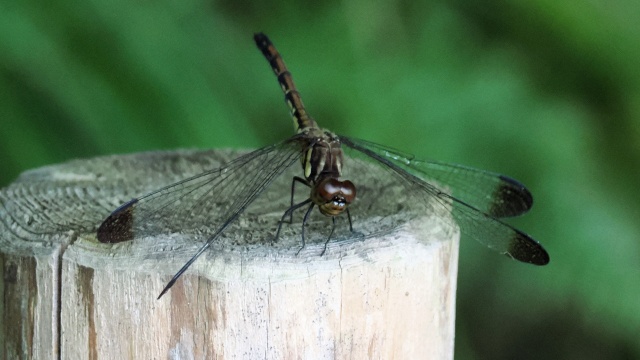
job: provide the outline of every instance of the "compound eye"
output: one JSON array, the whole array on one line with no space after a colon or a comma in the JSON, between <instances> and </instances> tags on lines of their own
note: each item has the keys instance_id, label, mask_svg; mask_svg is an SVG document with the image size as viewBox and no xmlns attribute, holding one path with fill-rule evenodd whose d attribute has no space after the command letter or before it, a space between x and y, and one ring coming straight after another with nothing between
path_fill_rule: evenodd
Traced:
<instances>
[{"instance_id":1,"label":"compound eye","mask_svg":"<svg viewBox=\"0 0 640 360\"><path fill-rule=\"evenodd\" d=\"M351 181L347 180L342 182L341 181L340 193L344 199L345 203L348 204L352 203L356 196L356 190L355 186Z\"/></svg>"},{"instance_id":2,"label":"compound eye","mask_svg":"<svg viewBox=\"0 0 640 360\"><path fill-rule=\"evenodd\" d=\"M319 184L317 192L318 196L325 202L340 201L349 204L355 199L356 191L355 186L350 180L340 181L334 178L329 178L324 180Z\"/></svg>"},{"instance_id":3,"label":"compound eye","mask_svg":"<svg viewBox=\"0 0 640 360\"><path fill-rule=\"evenodd\" d=\"M334 178L328 178L319 183L318 186L312 192L312 199L318 206L323 215L334 216L338 215L347 209L348 205L355 199L356 193L355 185L349 181L340 181Z\"/></svg>"}]
</instances>

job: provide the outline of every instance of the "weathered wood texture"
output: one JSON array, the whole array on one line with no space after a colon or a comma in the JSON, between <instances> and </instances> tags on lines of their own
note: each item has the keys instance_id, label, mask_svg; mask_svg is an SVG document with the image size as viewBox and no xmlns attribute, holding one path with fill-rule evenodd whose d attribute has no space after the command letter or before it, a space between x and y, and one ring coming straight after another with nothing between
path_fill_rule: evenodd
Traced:
<instances>
[{"instance_id":1,"label":"weathered wood texture","mask_svg":"<svg viewBox=\"0 0 640 360\"><path fill-rule=\"evenodd\" d=\"M449 359L453 357L455 294L459 234L441 223L449 214L406 214L373 219L366 214L366 205L354 218L354 229L380 226L381 234L364 239L339 234L323 256L319 256L330 221L316 213L308 231L308 246L298 255L300 218L285 230L277 243L272 241L276 225L290 198L290 177L286 174L270 187L227 234L200 258L161 300L155 299L165 284L204 240L189 234L167 234L114 245L97 243L95 231L100 222L123 201L196 173L216 167L238 154L229 151L203 152L182 151L166 153L149 153L74 161L27 172L0 193L0 263L4 273L0 283L0 358L74 359L153 359L230 358L247 359L420 358ZM355 185L365 184L370 174L362 173ZM356 200L366 204L366 195ZM337 226L347 227L344 219Z\"/></svg>"}]
</instances>

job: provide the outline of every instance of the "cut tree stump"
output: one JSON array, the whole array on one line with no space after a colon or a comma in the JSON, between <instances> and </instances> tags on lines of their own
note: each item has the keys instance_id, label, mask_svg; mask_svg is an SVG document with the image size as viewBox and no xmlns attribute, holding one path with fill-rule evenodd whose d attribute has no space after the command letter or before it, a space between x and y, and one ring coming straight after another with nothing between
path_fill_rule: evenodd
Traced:
<instances>
[{"instance_id":1,"label":"cut tree stump","mask_svg":"<svg viewBox=\"0 0 640 360\"><path fill-rule=\"evenodd\" d=\"M351 178L358 187L358 198L352 209L354 233L342 231L329 243L326 253L320 257L331 221L314 210L307 232L307 245L299 254L301 214L294 216L293 225L284 225L280 239L273 241L276 225L290 200L290 173L282 175L211 248L186 272L163 298L155 299L171 277L206 240L187 233L162 234L117 244L103 244L96 240L95 231L102 220L122 202L208 169L216 168L242 152L226 151L173 151L78 160L25 172L14 183L0 191L0 262L4 273L0 283L0 358L73 359L198 359L227 358L250 359L418 359L453 359L455 300L459 232L442 224L449 214L414 214L398 212L388 216L375 218L367 214L367 198L378 190L366 186L372 174L364 173ZM373 231L379 227L379 234L364 239L357 236L357 228ZM337 222L337 229L349 228L342 216ZM300 174L300 165L294 164L291 174Z\"/></svg>"}]
</instances>

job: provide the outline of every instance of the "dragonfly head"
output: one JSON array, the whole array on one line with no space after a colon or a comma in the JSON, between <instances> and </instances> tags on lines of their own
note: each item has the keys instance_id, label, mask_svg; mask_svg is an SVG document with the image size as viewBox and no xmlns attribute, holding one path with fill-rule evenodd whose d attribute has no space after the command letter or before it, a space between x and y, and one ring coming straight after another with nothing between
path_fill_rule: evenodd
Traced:
<instances>
[{"instance_id":1,"label":"dragonfly head","mask_svg":"<svg viewBox=\"0 0 640 360\"><path fill-rule=\"evenodd\" d=\"M354 184L350 180L341 181L332 177L327 177L320 181L316 186L312 187L311 194L312 201L318 206L321 213L328 216L334 216L338 215L347 209L348 205L352 203L356 196L356 189Z\"/></svg>"}]
</instances>

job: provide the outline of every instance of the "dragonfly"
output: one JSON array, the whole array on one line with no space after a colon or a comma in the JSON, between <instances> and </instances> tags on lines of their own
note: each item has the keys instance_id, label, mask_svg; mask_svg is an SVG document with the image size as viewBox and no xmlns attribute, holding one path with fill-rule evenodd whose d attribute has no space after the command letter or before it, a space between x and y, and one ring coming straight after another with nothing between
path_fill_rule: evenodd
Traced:
<instances>
[{"instance_id":1,"label":"dragonfly","mask_svg":"<svg viewBox=\"0 0 640 360\"><path fill-rule=\"evenodd\" d=\"M231 227L245 211L280 175L297 164L301 164L303 176L292 176L290 203L277 225L274 241L279 237L283 224L291 224L294 211L304 209L301 234L302 245L298 251L305 247L305 229L314 208L332 220L331 230L324 243L323 255L336 227L336 218L344 214L348 221L350 232L354 233L351 209L357 209L358 199L369 198L369 211L382 217L405 210L404 206L410 206L422 213L446 210L451 217L442 221L451 228L457 227L461 233L478 241L489 248L522 262L537 265L547 265L550 257L541 244L523 232L506 223L502 219L525 214L533 205L533 197L529 190L519 182L504 175L459 165L420 160L398 150L371 142L336 134L320 127L308 113L294 84L292 76L274 45L264 33L256 33L254 37L255 43L270 65L284 94L294 124L295 134L282 142L255 150L240 156L218 168L206 171L126 202L110 214L97 229L97 239L104 243L117 243L181 228L185 223L184 219L195 214L205 214L210 227L197 233L203 236L204 243L171 279L159 295L158 300L171 288L185 271ZM385 180L390 179L398 191L391 196L383 196L383 189L369 186L368 191L356 191L355 181L343 179L353 162L359 164ZM309 196L303 201L294 203L295 185L309 187ZM359 235L369 235L366 229L360 229Z\"/></svg>"}]
</instances>

